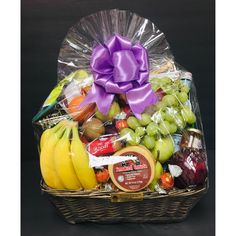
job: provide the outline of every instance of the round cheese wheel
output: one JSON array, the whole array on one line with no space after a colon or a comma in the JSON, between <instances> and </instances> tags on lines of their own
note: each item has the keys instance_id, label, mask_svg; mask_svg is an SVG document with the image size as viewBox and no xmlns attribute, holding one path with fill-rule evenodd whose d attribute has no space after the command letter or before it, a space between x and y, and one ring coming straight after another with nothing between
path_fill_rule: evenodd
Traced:
<instances>
[{"instance_id":1,"label":"round cheese wheel","mask_svg":"<svg viewBox=\"0 0 236 236\"><path fill-rule=\"evenodd\" d=\"M155 164L152 156L151 152L143 146L132 146L124 148L113 155L116 156L133 156L137 158L136 160L130 160L109 165L108 168L111 179L116 186L120 189L126 192L134 192L139 191L143 189L149 185L152 181L154 177Z\"/></svg>"}]
</instances>

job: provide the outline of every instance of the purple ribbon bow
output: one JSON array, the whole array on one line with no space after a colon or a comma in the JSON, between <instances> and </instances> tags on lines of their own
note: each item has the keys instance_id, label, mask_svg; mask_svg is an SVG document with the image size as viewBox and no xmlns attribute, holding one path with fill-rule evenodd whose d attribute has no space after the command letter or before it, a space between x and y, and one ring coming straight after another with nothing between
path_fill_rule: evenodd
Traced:
<instances>
[{"instance_id":1,"label":"purple ribbon bow","mask_svg":"<svg viewBox=\"0 0 236 236\"><path fill-rule=\"evenodd\" d=\"M105 44L96 46L93 50L90 63L92 72L94 76L94 82L91 89L84 100L81 104L80 107L93 102L96 103L99 111L106 115L108 112L114 98L115 94L126 94L127 101L132 111L137 118L141 119L141 114L146 107L156 102L157 99L155 94L152 90L151 85L148 81L149 69L149 63L146 49L140 44L132 45L130 41L118 35L115 35L108 40Z\"/></svg>"}]
</instances>

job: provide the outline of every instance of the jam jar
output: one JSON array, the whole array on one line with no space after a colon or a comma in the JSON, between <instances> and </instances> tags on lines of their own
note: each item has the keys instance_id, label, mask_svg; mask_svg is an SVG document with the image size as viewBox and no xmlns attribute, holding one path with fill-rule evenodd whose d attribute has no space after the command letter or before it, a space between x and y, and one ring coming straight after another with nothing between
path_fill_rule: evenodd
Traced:
<instances>
[{"instance_id":1,"label":"jam jar","mask_svg":"<svg viewBox=\"0 0 236 236\"><path fill-rule=\"evenodd\" d=\"M196 149L198 150L203 149L202 141L202 137L203 135L201 131L197 129L193 128L189 128L183 132L182 137L180 143L180 148L183 149L187 148L192 149Z\"/></svg>"}]
</instances>

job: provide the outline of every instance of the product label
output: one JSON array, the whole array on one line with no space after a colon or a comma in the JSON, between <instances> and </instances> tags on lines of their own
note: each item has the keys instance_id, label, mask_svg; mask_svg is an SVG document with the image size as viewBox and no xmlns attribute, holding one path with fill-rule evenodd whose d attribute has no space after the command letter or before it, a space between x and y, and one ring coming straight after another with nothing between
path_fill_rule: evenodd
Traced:
<instances>
[{"instance_id":1,"label":"product label","mask_svg":"<svg viewBox=\"0 0 236 236\"><path fill-rule=\"evenodd\" d=\"M124 192L120 193L112 193L111 196L111 201L114 202L122 202L135 201L139 201L143 200L143 192L133 193L127 193Z\"/></svg>"},{"instance_id":2,"label":"product label","mask_svg":"<svg viewBox=\"0 0 236 236\"><path fill-rule=\"evenodd\" d=\"M107 155L105 154L113 153L115 151L113 147L113 141L112 137L108 137L106 138L102 138L98 140L96 140L92 142L88 145L88 151L92 154L96 156Z\"/></svg>"},{"instance_id":3,"label":"product label","mask_svg":"<svg viewBox=\"0 0 236 236\"><path fill-rule=\"evenodd\" d=\"M174 143L174 153L180 150L180 144L182 136L183 135L177 134L176 134L172 135L172 136Z\"/></svg>"},{"instance_id":4,"label":"product label","mask_svg":"<svg viewBox=\"0 0 236 236\"><path fill-rule=\"evenodd\" d=\"M197 149L202 149L202 143L201 139L195 138L197 137L190 136L189 143L188 142L188 147L194 148Z\"/></svg>"},{"instance_id":5,"label":"product label","mask_svg":"<svg viewBox=\"0 0 236 236\"><path fill-rule=\"evenodd\" d=\"M131 160L118 163L113 165L113 174L119 188L124 190L125 191L137 191L142 189L146 187L149 183L151 176L151 167L148 161L144 156L139 153L135 152L129 152L122 154L125 156L135 157L138 159L134 160Z\"/></svg>"},{"instance_id":6,"label":"product label","mask_svg":"<svg viewBox=\"0 0 236 236\"><path fill-rule=\"evenodd\" d=\"M136 160L137 158L133 156L113 156L115 155L109 156L98 156L100 157L95 156L88 152L89 158L89 166L92 167L97 167L104 166L112 164L116 164L117 163L126 161L131 160Z\"/></svg>"}]
</instances>

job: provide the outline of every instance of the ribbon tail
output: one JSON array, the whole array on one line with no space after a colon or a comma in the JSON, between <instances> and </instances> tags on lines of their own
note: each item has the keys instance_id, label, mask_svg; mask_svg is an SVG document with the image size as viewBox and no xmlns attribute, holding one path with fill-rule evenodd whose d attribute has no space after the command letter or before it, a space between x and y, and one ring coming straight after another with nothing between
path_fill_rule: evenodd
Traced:
<instances>
[{"instance_id":1,"label":"ribbon tail","mask_svg":"<svg viewBox=\"0 0 236 236\"><path fill-rule=\"evenodd\" d=\"M157 102L157 97L153 91L150 83L147 83L137 88L132 89L127 92L126 95L127 100L130 107L135 116L139 119L141 119L141 113L149 106Z\"/></svg>"},{"instance_id":2,"label":"ribbon tail","mask_svg":"<svg viewBox=\"0 0 236 236\"><path fill-rule=\"evenodd\" d=\"M107 114L114 98L114 94L112 94L106 93L105 89L95 83L93 83L92 87L83 101L79 106L79 109L83 107L83 106L94 102L97 106L99 111L105 115Z\"/></svg>"}]
</instances>

